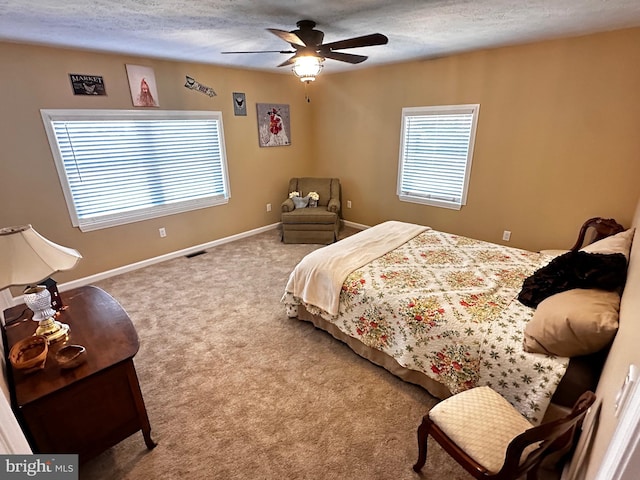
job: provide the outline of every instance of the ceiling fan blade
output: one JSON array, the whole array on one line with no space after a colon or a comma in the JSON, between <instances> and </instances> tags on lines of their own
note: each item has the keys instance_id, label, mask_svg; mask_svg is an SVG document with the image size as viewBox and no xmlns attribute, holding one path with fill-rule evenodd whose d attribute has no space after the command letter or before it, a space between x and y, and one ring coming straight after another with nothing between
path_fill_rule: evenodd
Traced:
<instances>
[{"instance_id":1,"label":"ceiling fan blade","mask_svg":"<svg viewBox=\"0 0 640 480\"><path fill-rule=\"evenodd\" d=\"M378 45L383 45L388 43L388 39L386 36L379 33L357 37L324 44L322 45L322 49L336 50L339 49L354 48Z\"/></svg>"},{"instance_id":2,"label":"ceiling fan blade","mask_svg":"<svg viewBox=\"0 0 640 480\"><path fill-rule=\"evenodd\" d=\"M269 51L231 51L219 52L222 54L239 54L258 53L280 53L287 54L296 53L293 51L283 51L271 50Z\"/></svg>"},{"instance_id":3,"label":"ceiling fan blade","mask_svg":"<svg viewBox=\"0 0 640 480\"><path fill-rule=\"evenodd\" d=\"M367 56L351 54L347 53L339 52L329 52L320 54L324 57L331 59L345 62L353 64L363 63L368 57Z\"/></svg>"},{"instance_id":4,"label":"ceiling fan blade","mask_svg":"<svg viewBox=\"0 0 640 480\"><path fill-rule=\"evenodd\" d=\"M269 31L283 40L291 44L300 46L305 48L306 44L300 39L296 33L290 32L277 29L267 28L268 32Z\"/></svg>"},{"instance_id":5,"label":"ceiling fan blade","mask_svg":"<svg viewBox=\"0 0 640 480\"><path fill-rule=\"evenodd\" d=\"M278 67L281 67L285 66L292 65L298 57L297 55L293 55L293 56L278 65Z\"/></svg>"}]
</instances>

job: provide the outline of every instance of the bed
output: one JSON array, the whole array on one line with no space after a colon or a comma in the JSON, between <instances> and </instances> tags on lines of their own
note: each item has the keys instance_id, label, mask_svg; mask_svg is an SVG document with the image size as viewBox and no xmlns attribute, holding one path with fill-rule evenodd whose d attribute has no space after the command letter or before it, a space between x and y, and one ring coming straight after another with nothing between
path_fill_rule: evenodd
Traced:
<instances>
[{"instance_id":1,"label":"bed","mask_svg":"<svg viewBox=\"0 0 640 480\"><path fill-rule=\"evenodd\" d=\"M570 363L569 356L526 351L524 331L538 309L523 304L518 298L525 280L534 277L556 259L549 254L526 251L438 231L418 225L390 220L308 254L292 271L282 299L289 317L311 322L348 345L358 354L405 380L422 386L436 397L442 398L477 385L489 385L500 393L534 424L541 421L561 382L569 385L572 390L583 388L583 383L563 380ZM606 349L598 348L594 354L573 356L579 373L587 373L589 387L595 386L593 374L604 360ZM631 230L625 238L630 247ZM603 343L610 343L612 335Z\"/></svg>"}]
</instances>

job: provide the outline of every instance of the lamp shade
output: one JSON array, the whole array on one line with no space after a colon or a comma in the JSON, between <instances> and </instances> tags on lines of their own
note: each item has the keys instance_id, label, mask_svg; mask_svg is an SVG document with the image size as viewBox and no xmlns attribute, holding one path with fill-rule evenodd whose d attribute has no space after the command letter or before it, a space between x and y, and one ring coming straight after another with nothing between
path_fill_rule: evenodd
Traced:
<instances>
[{"instance_id":1,"label":"lamp shade","mask_svg":"<svg viewBox=\"0 0 640 480\"><path fill-rule=\"evenodd\" d=\"M73 268L83 256L76 250L56 244L48 240L35 231L31 225L9 227L0 229L0 289L13 285L26 285L40 282L56 272Z\"/></svg>"}]
</instances>

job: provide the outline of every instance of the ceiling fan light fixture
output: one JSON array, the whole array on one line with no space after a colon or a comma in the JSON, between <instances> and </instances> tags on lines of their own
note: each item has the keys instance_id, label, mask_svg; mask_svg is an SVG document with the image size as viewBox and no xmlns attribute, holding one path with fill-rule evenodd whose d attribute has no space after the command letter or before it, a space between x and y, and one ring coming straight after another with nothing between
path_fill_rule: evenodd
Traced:
<instances>
[{"instance_id":1,"label":"ceiling fan light fixture","mask_svg":"<svg viewBox=\"0 0 640 480\"><path fill-rule=\"evenodd\" d=\"M295 75L303 82L308 83L315 80L316 77L320 72L323 66L322 63L325 58L314 56L299 56L295 61L292 69Z\"/></svg>"}]
</instances>

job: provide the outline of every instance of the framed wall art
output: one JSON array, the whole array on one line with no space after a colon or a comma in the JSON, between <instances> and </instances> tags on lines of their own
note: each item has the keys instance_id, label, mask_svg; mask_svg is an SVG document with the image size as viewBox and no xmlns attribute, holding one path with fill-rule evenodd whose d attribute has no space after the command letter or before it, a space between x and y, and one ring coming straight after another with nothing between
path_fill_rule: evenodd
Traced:
<instances>
[{"instance_id":1,"label":"framed wall art","mask_svg":"<svg viewBox=\"0 0 640 480\"><path fill-rule=\"evenodd\" d=\"M245 93L239 92L233 92L232 94L234 109L234 115L239 116L247 116L246 101L246 97Z\"/></svg>"},{"instance_id":2,"label":"framed wall art","mask_svg":"<svg viewBox=\"0 0 640 480\"><path fill-rule=\"evenodd\" d=\"M75 95L106 95L106 91L104 81L102 76L78 74L68 74L72 85L73 91Z\"/></svg>"},{"instance_id":3,"label":"framed wall art","mask_svg":"<svg viewBox=\"0 0 640 480\"><path fill-rule=\"evenodd\" d=\"M143 107L159 107L159 102L157 89L154 72L151 67L126 64L126 68L133 104L134 106Z\"/></svg>"},{"instance_id":4,"label":"framed wall art","mask_svg":"<svg viewBox=\"0 0 640 480\"><path fill-rule=\"evenodd\" d=\"M258 127L259 143L260 147L285 146L290 145L290 122L289 105L279 104L257 103L257 109Z\"/></svg>"}]
</instances>

